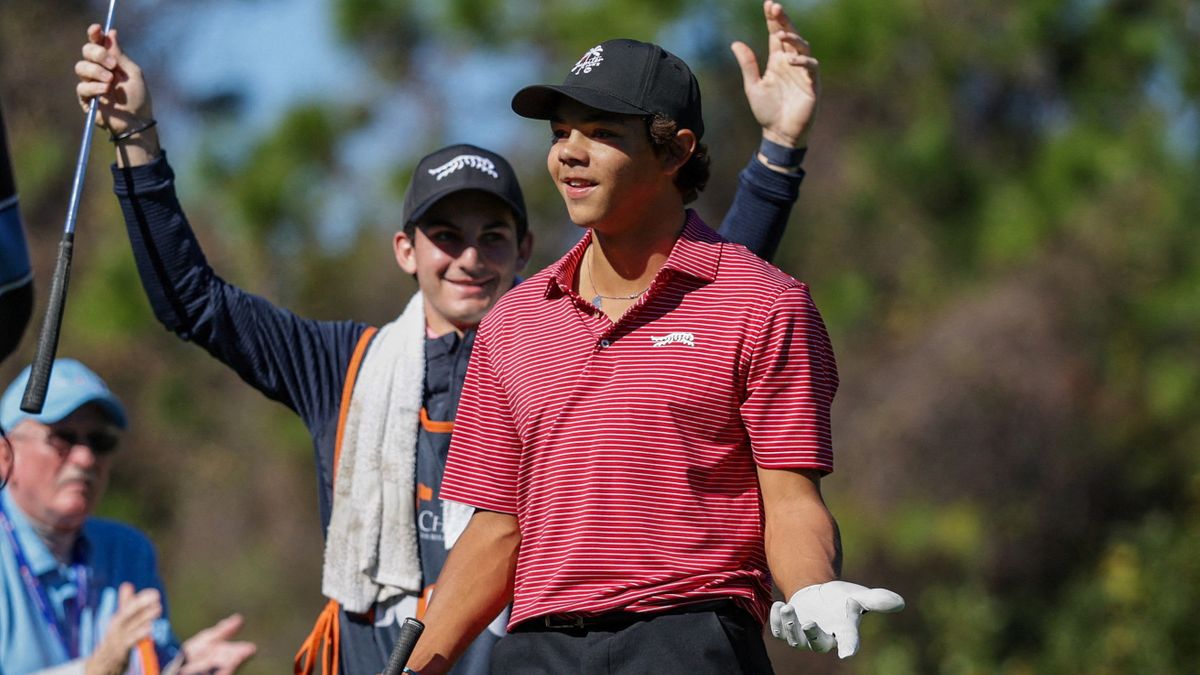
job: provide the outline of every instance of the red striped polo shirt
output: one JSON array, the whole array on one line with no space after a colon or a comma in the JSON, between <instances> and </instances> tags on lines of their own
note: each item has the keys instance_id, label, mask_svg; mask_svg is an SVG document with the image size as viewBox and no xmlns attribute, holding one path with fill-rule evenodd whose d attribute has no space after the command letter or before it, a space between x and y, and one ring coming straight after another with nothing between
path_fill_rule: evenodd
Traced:
<instances>
[{"instance_id":1,"label":"red striped polo shirt","mask_svg":"<svg viewBox=\"0 0 1200 675\"><path fill-rule=\"evenodd\" d=\"M484 509L517 515L521 534L510 628L532 617L550 614L589 615L612 611L657 611L694 601L731 597L763 621L770 605L770 580L763 544L763 522L756 467L832 469L830 408L838 382L832 349L822 320L804 285L736 244L725 241L688 210L687 222L664 265L643 297L615 324L572 290L572 281L590 239L590 233L559 261L510 290L481 323L458 410L441 496Z\"/></svg>"}]
</instances>

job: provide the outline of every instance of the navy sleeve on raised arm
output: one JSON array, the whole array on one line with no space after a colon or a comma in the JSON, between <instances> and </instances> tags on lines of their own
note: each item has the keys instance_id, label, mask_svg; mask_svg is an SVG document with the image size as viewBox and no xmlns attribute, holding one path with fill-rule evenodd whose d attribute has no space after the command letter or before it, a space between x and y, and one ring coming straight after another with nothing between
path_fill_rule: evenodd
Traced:
<instances>
[{"instance_id":1,"label":"navy sleeve on raised arm","mask_svg":"<svg viewBox=\"0 0 1200 675\"><path fill-rule=\"evenodd\" d=\"M767 168L754 156L739 175L739 186L731 206L718 232L727 239L742 245L769 262L773 259L786 228L792 207L798 196L804 173L801 169L793 173L780 173Z\"/></svg>"},{"instance_id":2,"label":"navy sleeve on raised arm","mask_svg":"<svg viewBox=\"0 0 1200 675\"><path fill-rule=\"evenodd\" d=\"M164 155L147 165L129 168L113 167L114 189L120 201L139 275L156 317L164 326L186 340L198 343L265 395L296 410L310 428L336 419L344 376L357 340L367 326L354 322L326 322L302 318L220 279L209 265L176 197L173 173Z\"/></svg>"}]
</instances>

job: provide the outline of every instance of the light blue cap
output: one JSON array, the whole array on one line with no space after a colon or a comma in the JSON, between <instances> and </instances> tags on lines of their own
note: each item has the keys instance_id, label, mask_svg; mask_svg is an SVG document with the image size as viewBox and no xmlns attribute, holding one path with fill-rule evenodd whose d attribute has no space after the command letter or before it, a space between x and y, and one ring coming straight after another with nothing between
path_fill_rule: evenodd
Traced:
<instances>
[{"instance_id":1,"label":"light blue cap","mask_svg":"<svg viewBox=\"0 0 1200 675\"><path fill-rule=\"evenodd\" d=\"M32 367L26 367L8 387L0 400L0 426L9 431L17 424L29 418L45 424L53 424L65 418L83 406L90 403L98 404L118 428L125 429L127 425L127 417L122 404L99 376L77 360L64 358L55 360L49 382L42 414L34 415L21 411L20 405Z\"/></svg>"}]
</instances>

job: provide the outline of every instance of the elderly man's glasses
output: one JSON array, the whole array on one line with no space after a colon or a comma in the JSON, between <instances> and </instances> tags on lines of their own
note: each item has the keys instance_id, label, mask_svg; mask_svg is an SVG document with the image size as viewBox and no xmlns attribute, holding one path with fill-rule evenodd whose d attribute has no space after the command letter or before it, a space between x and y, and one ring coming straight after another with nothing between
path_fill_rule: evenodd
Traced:
<instances>
[{"instance_id":1,"label":"elderly man's glasses","mask_svg":"<svg viewBox=\"0 0 1200 675\"><path fill-rule=\"evenodd\" d=\"M116 450L119 440L116 435L105 432L91 432L83 435L73 431L51 429L42 439L44 443L56 449L60 454L67 455L72 448L78 445L84 445L90 448L95 455L99 456L109 454ZM19 434L10 434L10 438L26 436Z\"/></svg>"}]
</instances>

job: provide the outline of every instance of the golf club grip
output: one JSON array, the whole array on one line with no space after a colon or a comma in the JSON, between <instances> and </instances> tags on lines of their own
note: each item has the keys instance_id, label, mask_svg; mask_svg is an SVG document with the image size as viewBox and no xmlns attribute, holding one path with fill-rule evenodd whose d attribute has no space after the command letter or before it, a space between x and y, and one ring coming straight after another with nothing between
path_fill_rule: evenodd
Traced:
<instances>
[{"instance_id":1,"label":"golf club grip","mask_svg":"<svg viewBox=\"0 0 1200 675\"><path fill-rule=\"evenodd\" d=\"M33 414L40 414L44 406L49 380L55 359L64 309L72 259L74 234L65 232L59 248L59 253L51 285L49 298L30 374L20 407L22 411Z\"/></svg>"},{"instance_id":2,"label":"golf club grip","mask_svg":"<svg viewBox=\"0 0 1200 675\"><path fill-rule=\"evenodd\" d=\"M420 636L424 629L424 623L412 617L405 619L386 668L383 675L400 675L407 663Z\"/></svg>"}]
</instances>

